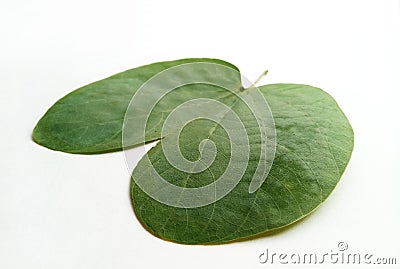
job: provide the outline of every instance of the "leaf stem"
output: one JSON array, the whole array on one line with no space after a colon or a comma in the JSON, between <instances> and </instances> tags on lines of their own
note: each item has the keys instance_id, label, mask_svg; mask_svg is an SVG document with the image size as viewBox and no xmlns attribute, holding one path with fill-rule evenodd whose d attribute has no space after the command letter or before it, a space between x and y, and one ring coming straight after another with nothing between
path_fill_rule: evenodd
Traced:
<instances>
[{"instance_id":1,"label":"leaf stem","mask_svg":"<svg viewBox=\"0 0 400 269\"><path fill-rule=\"evenodd\" d=\"M260 74L260 75L253 84L254 86L264 77L268 74L268 70L265 70L265 71Z\"/></svg>"}]
</instances>

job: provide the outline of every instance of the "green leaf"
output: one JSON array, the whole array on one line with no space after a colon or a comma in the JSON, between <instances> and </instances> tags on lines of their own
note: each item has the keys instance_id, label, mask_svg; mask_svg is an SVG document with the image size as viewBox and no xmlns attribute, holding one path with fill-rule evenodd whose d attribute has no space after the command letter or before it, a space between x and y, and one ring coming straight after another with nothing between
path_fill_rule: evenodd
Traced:
<instances>
[{"instance_id":1,"label":"green leaf","mask_svg":"<svg viewBox=\"0 0 400 269\"><path fill-rule=\"evenodd\" d=\"M249 132L251 151L250 160L243 178L229 194L212 204L196 208L180 208L166 205L153 199L136 184L135 178L149 180L145 176L150 164L143 158L134 170L131 191L135 211L142 224L154 234L163 239L185 244L204 244L221 243L252 236L286 226L306 216L321 204L332 191L338 182L350 158L353 146L353 133L350 124L334 100L326 93L319 89L307 85L287 84L274 84L259 87L273 113L277 135L276 153L272 168L266 180L256 192L249 193L249 185L257 165L257 154L259 142L252 134L252 119L246 119L246 128ZM211 183L223 173L227 166L230 151L226 133L213 122L203 120L199 120L185 126L180 135L180 149L188 159L195 160L201 156L197 147L206 136L214 141L219 153L214 162L206 171L199 173L185 173L172 166L165 157L160 143L148 152L148 157L156 171L160 171L164 179L176 185L193 188ZM248 113L239 102L231 108L247 118ZM232 104L228 99L224 102Z\"/></svg>"},{"instance_id":2,"label":"green leaf","mask_svg":"<svg viewBox=\"0 0 400 269\"><path fill-rule=\"evenodd\" d=\"M229 63L215 59L194 58L165 62L156 63L131 69L85 86L74 91L57 101L45 114L39 121L33 131L32 138L35 142L41 145L54 150L72 153L90 154L121 150L122 148L122 127L126 110L129 103L139 87L154 75L174 66L187 63L206 62L224 65L235 69L237 68ZM161 138L159 133L154 133L149 140ZM158 118L164 115L157 115Z\"/></svg>"},{"instance_id":3,"label":"green leaf","mask_svg":"<svg viewBox=\"0 0 400 269\"><path fill-rule=\"evenodd\" d=\"M281 84L244 88L237 68L226 62L214 59L184 59L176 61L157 63L129 70L80 88L57 101L39 121L32 134L34 141L51 149L74 153L100 153L125 149L151 141L162 140L139 161L132 174L131 193L135 211L140 221L149 231L163 239L185 244L205 244L222 243L259 234L286 226L308 215L326 199L338 182L350 158L353 146L353 133L350 124L332 97L321 90L307 85ZM125 154L128 166L133 165L127 150ZM190 64L200 65L201 69L192 69ZM163 177L162 185L158 185L158 177ZM193 120L188 121L187 117L197 115ZM208 115L202 119L201 113Z\"/></svg>"}]
</instances>

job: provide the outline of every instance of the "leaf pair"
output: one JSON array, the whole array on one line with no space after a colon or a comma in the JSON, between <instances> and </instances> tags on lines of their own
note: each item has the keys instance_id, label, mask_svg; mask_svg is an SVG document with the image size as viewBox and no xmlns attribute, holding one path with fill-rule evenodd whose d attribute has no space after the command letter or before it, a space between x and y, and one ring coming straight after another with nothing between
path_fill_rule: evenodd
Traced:
<instances>
[{"instance_id":1,"label":"leaf pair","mask_svg":"<svg viewBox=\"0 0 400 269\"><path fill-rule=\"evenodd\" d=\"M209 244L226 242L251 236L289 225L310 213L326 199L338 182L350 158L353 146L353 133L350 124L332 97L321 90L307 85L289 84L275 84L244 89L238 69L229 63L214 59L185 59L176 61L157 63L129 70L80 88L57 101L39 121L32 134L34 141L48 148L73 153L93 154L120 150L151 141L162 139L140 161L133 171L131 193L135 211L142 224L154 234L162 238L183 244ZM157 185L157 177L163 178L163 185ZM201 69L190 69L200 65ZM172 89L162 92L164 88Z\"/></svg>"}]
</instances>

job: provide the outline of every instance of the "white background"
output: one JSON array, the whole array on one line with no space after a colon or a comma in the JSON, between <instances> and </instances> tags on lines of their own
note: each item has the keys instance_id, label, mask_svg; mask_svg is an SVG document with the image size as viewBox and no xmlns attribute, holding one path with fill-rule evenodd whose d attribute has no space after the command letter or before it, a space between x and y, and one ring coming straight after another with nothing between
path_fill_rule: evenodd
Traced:
<instances>
[{"instance_id":1,"label":"white background","mask_svg":"<svg viewBox=\"0 0 400 269\"><path fill-rule=\"evenodd\" d=\"M323 253L337 250L337 243L344 240L349 246L349 251L373 254L377 257L397 257L397 266L369 266L375 268L399 268L400 261L399 144L400 40L400 1L391 0L329 1L232 1L148 1L98 1L2 0L0 11L0 110L1 114L0 197L0 268L85 268L274 268L306 268L302 266L259 264L258 257L265 249L283 253L310 252ZM271 70L262 83L289 82L310 84L324 89L336 99L352 124L355 134L355 146L352 158L342 179L329 199L313 214L284 232L260 239L217 246L184 246L160 240L143 229L132 211L129 195L129 175L121 152L91 156L74 155L51 151L32 142L29 136L37 121L55 101L76 88L121 71L148 63L186 57L213 57L226 60L238 66L246 77L253 81L265 68Z\"/></svg>"}]
</instances>

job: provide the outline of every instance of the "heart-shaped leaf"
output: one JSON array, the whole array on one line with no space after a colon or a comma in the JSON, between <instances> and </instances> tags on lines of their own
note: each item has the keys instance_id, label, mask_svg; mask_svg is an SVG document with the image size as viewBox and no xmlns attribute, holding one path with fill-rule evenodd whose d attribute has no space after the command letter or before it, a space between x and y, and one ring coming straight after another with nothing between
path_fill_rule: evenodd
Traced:
<instances>
[{"instance_id":1,"label":"heart-shaped leaf","mask_svg":"<svg viewBox=\"0 0 400 269\"><path fill-rule=\"evenodd\" d=\"M38 123L33 133L33 140L52 149L75 153L95 153L119 150L152 141L162 139L139 162L136 167L128 167L133 170L131 192L135 211L142 224L154 234L164 239L185 244L207 244L228 242L236 239L249 237L286 226L308 215L326 199L338 182L350 158L353 146L353 133L350 124L332 97L318 88L296 84L276 84L245 88L241 84L242 79L236 67L223 61L210 59L186 59L177 61L158 63L133 69L94 83L77 90L59 100ZM134 163L126 152L128 166Z\"/></svg>"}]
</instances>

